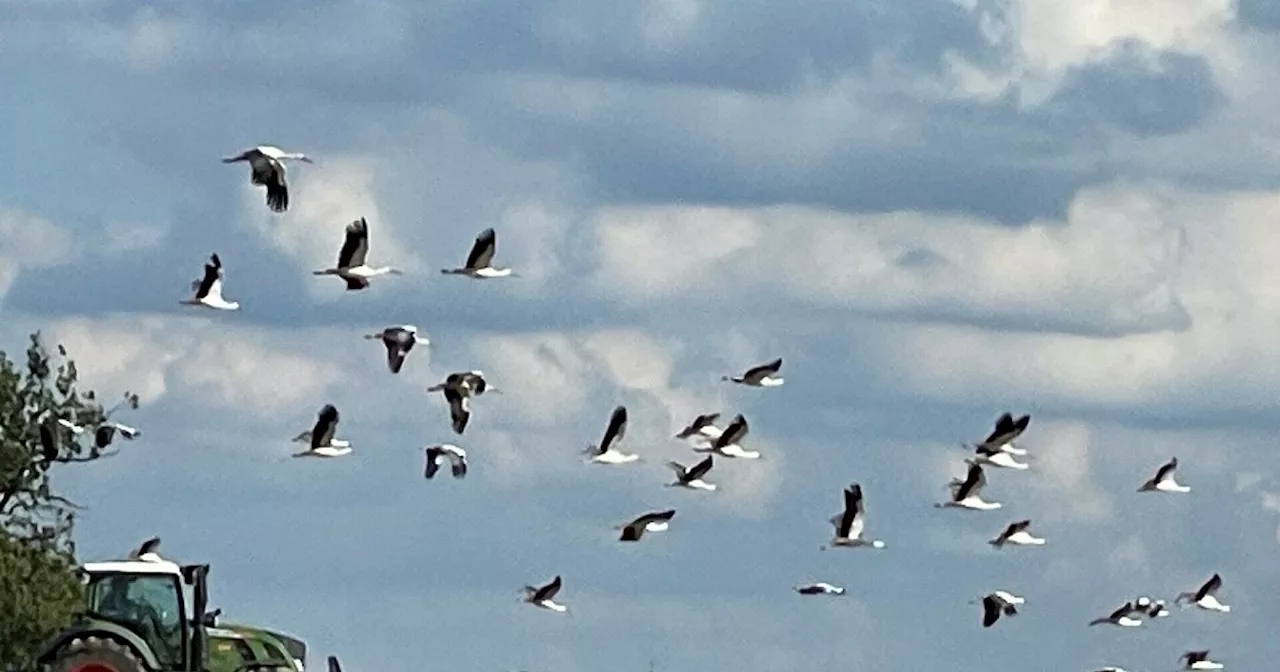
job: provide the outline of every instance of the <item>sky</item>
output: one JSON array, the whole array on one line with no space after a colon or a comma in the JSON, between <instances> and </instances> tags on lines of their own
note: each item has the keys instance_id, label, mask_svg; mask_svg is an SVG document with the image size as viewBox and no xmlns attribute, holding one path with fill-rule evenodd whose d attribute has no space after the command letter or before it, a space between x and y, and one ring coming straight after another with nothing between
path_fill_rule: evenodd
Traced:
<instances>
[{"instance_id":1,"label":"sky","mask_svg":"<svg viewBox=\"0 0 1280 672\"><path fill-rule=\"evenodd\" d=\"M77 527L82 560L115 558L153 534L175 561L212 563L211 600L230 618L282 628L309 642L313 667L334 652L348 671L443 669L503 671L901 669L1169 670L1186 649L1206 648L1229 669L1265 669L1280 653L1273 631L1280 538L1280 338L1280 122L1274 64L1280 59L1278 0L637 0L633 2L378 0L324 2L0 0L0 158L0 348L17 355L34 329L63 344L103 399L137 391L142 406L117 418L144 431L115 458L58 472L55 485L86 507ZM962 442L982 439L1001 412L1030 413L1028 472L990 471L986 495L1006 505L993 513L933 509L948 480L964 472ZM760 461L717 461L714 494L670 489L665 460L697 457L672 435L700 412L746 415ZM1140 593L1168 600L1220 571L1229 615L1187 610L1135 630L1085 626ZM291 210L272 214L244 165L218 161L260 142L310 154L317 165L290 165ZM370 222L370 262L406 269L358 293L310 272L333 263L347 223L362 216ZM504 394L477 398L465 436L452 434L443 397L424 390L451 371L481 369ZM888 548L821 551L846 485L863 485L869 534ZM294 460L290 441L332 402L355 454L339 460ZM630 409L626 446L644 460L618 467L584 464L581 450L599 439L616 403ZM522 276L481 282L437 272L461 264L479 231L497 230L496 261ZM225 264L224 294L243 308L226 314L179 305L213 251ZM430 338L394 377L369 332L407 322ZM466 479L421 477L423 445L456 442L472 456ZM622 546L613 528L641 512L676 507L671 530ZM1000 588L1027 598L1020 614L985 630L972 600ZM560 574L570 616L522 605L520 588ZM783 357L781 388L731 387L719 378ZM1135 489L1172 455L1189 495L1138 494ZM984 542L1024 517L1047 545L997 551ZM849 588L843 598L802 598L792 587L820 579Z\"/></svg>"}]
</instances>

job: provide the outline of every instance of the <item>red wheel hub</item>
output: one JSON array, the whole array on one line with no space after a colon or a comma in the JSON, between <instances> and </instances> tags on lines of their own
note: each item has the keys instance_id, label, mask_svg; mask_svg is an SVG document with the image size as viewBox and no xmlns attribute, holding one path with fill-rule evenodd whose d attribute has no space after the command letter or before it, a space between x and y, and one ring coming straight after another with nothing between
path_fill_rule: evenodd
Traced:
<instances>
[{"instance_id":1,"label":"red wheel hub","mask_svg":"<svg viewBox=\"0 0 1280 672\"><path fill-rule=\"evenodd\" d=\"M114 667L100 662L91 662L74 668L69 672L118 672Z\"/></svg>"}]
</instances>

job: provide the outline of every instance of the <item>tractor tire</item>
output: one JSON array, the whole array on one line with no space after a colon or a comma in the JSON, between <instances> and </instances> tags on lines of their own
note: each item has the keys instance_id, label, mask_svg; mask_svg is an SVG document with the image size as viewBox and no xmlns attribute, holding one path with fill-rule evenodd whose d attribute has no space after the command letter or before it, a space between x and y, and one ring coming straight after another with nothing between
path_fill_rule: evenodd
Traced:
<instances>
[{"instance_id":1,"label":"tractor tire","mask_svg":"<svg viewBox=\"0 0 1280 672\"><path fill-rule=\"evenodd\" d=\"M111 639L92 636L74 638L66 647L60 650L54 660L43 667L43 672L148 672L147 666L137 658L129 647Z\"/></svg>"}]
</instances>

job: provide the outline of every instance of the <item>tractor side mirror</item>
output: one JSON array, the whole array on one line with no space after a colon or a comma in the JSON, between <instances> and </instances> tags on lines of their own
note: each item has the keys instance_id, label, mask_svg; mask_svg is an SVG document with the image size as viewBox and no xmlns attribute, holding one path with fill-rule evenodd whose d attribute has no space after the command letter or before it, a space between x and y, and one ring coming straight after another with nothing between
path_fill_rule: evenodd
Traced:
<instances>
[{"instance_id":1,"label":"tractor side mirror","mask_svg":"<svg viewBox=\"0 0 1280 672\"><path fill-rule=\"evenodd\" d=\"M217 619L220 615L222 613L220 608L207 613L202 616L202 625L207 628L213 628L217 627Z\"/></svg>"}]
</instances>

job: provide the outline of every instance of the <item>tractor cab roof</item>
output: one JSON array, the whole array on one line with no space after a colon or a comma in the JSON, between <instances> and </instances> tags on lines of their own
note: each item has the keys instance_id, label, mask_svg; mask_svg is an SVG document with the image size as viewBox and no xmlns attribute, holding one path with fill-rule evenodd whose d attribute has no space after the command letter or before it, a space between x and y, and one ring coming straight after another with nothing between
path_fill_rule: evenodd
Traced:
<instances>
[{"instance_id":1,"label":"tractor cab roof","mask_svg":"<svg viewBox=\"0 0 1280 672\"><path fill-rule=\"evenodd\" d=\"M91 574L114 573L143 574L153 574L181 576L181 566L176 563L165 561L156 562L123 560L85 563L80 567L85 571Z\"/></svg>"}]
</instances>

